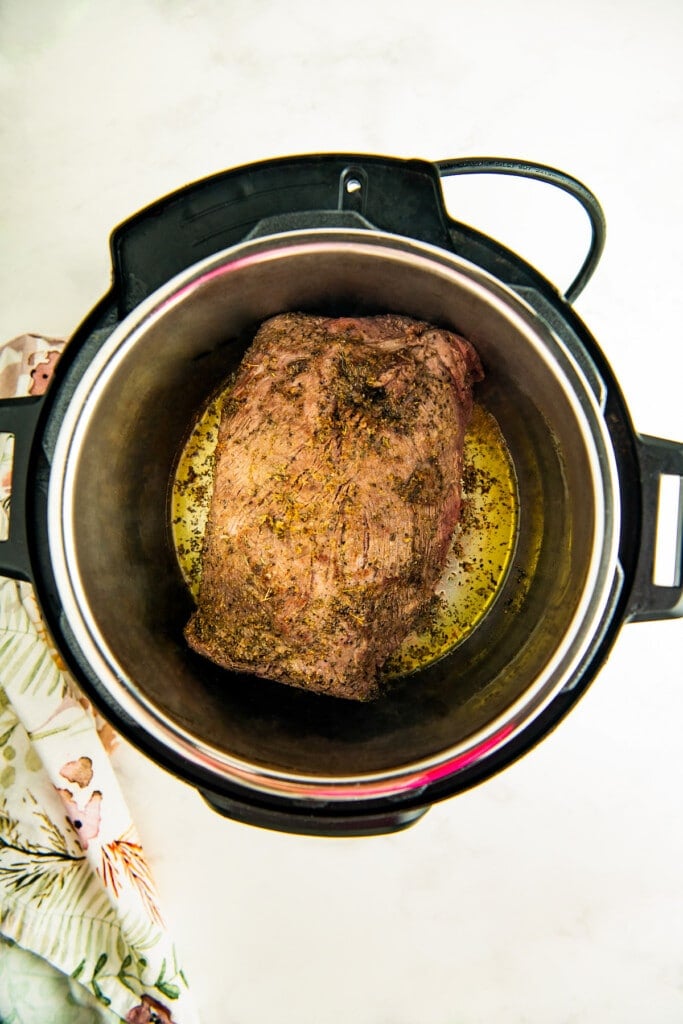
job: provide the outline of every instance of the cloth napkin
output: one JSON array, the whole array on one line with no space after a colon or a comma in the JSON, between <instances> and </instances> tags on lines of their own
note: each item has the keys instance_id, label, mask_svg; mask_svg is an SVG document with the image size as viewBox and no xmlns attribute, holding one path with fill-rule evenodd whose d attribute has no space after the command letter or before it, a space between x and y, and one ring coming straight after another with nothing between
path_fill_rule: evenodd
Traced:
<instances>
[{"instance_id":1,"label":"cloth napkin","mask_svg":"<svg viewBox=\"0 0 683 1024\"><path fill-rule=\"evenodd\" d=\"M31 585L0 577L0 1021L4 1024L114 1024L196 1024L198 1019L176 951L162 914L152 874L108 755L118 739L111 727L101 719L73 681L47 635ZM43 394L65 343L58 340L25 334L0 348L0 396ZM0 434L0 538L6 538L10 512L13 436Z\"/></svg>"}]
</instances>

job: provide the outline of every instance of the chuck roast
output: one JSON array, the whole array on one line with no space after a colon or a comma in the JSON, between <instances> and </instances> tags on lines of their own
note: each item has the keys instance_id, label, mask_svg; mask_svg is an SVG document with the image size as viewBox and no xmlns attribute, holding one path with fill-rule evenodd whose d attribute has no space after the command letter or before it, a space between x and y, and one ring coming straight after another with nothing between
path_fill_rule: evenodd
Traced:
<instances>
[{"instance_id":1,"label":"chuck roast","mask_svg":"<svg viewBox=\"0 0 683 1024\"><path fill-rule=\"evenodd\" d=\"M463 441L472 406L472 384L484 375L472 344L453 333L398 315L336 319L288 312L264 322L245 356L224 405L215 458L214 487L204 544L198 606L185 630L191 648L227 669L254 674L329 695L366 701L378 694L378 668L400 644L433 597L459 515Z\"/></svg>"}]
</instances>

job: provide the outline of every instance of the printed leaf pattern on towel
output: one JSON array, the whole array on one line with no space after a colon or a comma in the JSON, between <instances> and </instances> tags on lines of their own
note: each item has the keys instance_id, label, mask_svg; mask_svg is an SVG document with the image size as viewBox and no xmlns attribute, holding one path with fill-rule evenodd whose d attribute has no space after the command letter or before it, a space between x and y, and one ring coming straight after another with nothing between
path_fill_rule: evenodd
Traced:
<instances>
[{"instance_id":1,"label":"printed leaf pattern on towel","mask_svg":"<svg viewBox=\"0 0 683 1024\"><path fill-rule=\"evenodd\" d=\"M82 853L76 853L69 849L64 833L41 811L37 809L33 812L40 822L40 828L46 833L44 842L36 841L22 836L19 821L8 812L6 798L3 797L0 807L0 883L10 895L35 902L38 907L48 898L55 897L61 901L65 894L71 899L74 880L78 879L78 870L86 859ZM29 791L28 798L36 802Z\"/></svg>"},{"instance_id":2,"label":"printed leaf pattern on towel","mask_svg":"<svg viewBox=\"0 0 683 1024\"><path fill-rule=\"evenodd\" d=\"M102 846L101 876L105 885L111 888L115 896L119 896L123 879L136 890L152 921L164 928L164 923L158 904L158 898L155 885L141 845L132 827L118 839Z\"/></svg>"}]
</instances>

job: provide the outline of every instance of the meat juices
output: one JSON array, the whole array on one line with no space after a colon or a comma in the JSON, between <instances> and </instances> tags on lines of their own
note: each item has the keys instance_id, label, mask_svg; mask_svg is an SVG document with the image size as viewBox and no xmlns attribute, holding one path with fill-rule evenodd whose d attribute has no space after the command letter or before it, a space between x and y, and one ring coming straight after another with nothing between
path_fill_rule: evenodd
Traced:
<instances>
[{"instance_id":1,"label":"meat juices","mask_svg":"<svg viewBox=\"0 0 683 1024\"><path fill-rule=\"evenodd\" d=\"M484 377L479 359L470 342L446 330L399 315L336 319L288 312L265 321L245 355L223 409L215 458L214 487L205 537L198 605L184 632L191 648L227 669L254 674L336 697L367 700L378 695L378 669L407 635L432 598L444 566L459 513L463 442L472 407L472 384Z\"/></svg>"}]
</instances>

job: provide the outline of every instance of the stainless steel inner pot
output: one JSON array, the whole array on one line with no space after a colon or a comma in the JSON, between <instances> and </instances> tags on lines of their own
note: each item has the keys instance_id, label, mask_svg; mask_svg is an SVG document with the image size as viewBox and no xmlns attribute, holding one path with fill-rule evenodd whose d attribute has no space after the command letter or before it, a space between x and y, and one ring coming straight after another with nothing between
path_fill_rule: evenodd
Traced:
<instances>
[{"instance_id":1,"label":"stainless steel inner pot","mask_svg":"<svg viewBox=\"0 0 683 1024\"><path fill-rule=\"evenodd\" d=\"M171 280L125 319L100 349L77 386L59 430L49 487L49 548L59 594L71 633L118 708L171 753L215 776L259 793L333 802L417 789L477 762L514 739L563 689L571 687L607 621L622 579L617 557L620 512L617 469L601 410L602 384L584 351L571 351L521 297L477 267L443 250L393 235L341 229L319 229L258 238L217 254ZM228 674L190 652L181 633L192 607L175 558L169 526L169 489L176 458L202 404L238 362L259 321L286 309L344 314L394 311L438 323L467 335L479 350L487 375L477 397L497 418L512 454L519 487L520 521L515 557L497 601L469 638L438 664L400 680L378 702L361 705L317 696L258 679Z\"/></svg>"}]
</instances>

